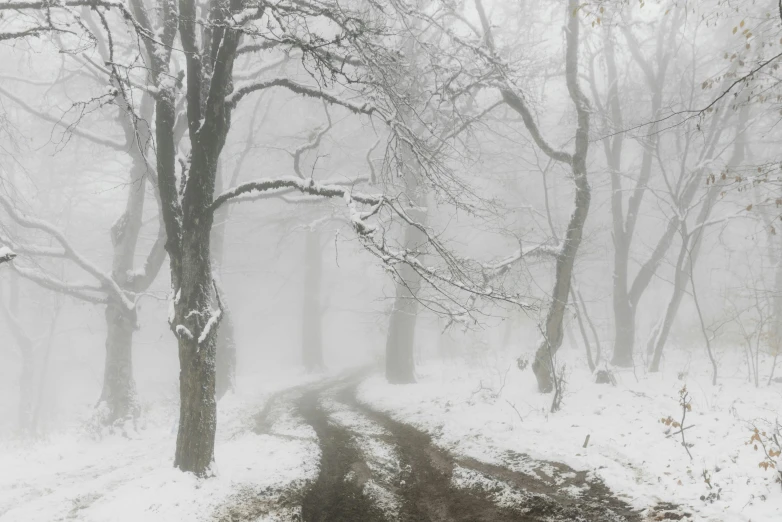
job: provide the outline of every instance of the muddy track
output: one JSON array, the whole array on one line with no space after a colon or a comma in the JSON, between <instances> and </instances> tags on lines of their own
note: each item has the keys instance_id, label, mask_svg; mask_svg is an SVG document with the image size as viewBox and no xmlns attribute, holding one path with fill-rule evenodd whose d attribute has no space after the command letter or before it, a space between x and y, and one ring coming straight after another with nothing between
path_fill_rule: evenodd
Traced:
<instances>
[{"instance_id":1,"label":"muddy track","mask_svg":"<svg viewBox=\"0 0 782 522\"><path fill-rule=\"evenodd\" d=\"M586 480L586 473L577 472L558 463L539 463L548 473L527 474L465 458L458 458L435 446L429 436L413 427L396 421L359 403L354 394L359 379L349 379L306 392L298 402L298 413L316 430L322 454L320 475L303 497L302 521L363 522L385 521L416 522L478 522L533 521L634 522L642 520L640 515L618 499L601 483ZM373 436L394 448L398 460L399 474L393 483L384 485L389 494L401 500L399 510L393 514L385 513L367 496L365 486L372 478L372 472L357 444L358 438L368 436L332 420L322 402L327 394L350 412L367 419L382 428L383 434ZM465 487L453 479L466 475L472 479ZM522 455L508 455L510 464L514 459L526 459L527 468L532 460ZM583 493L575 497L562 488L579 488Z\"/></svg>"},{"instance_id":2,"label":"muddy track","mask_svg":"<svg viewBox=\"0 0 782 522\"><path fill-rule=\"evenodd\" d=\"M347 430L329 422L328 415L318 405L320 390L313 390L304 394L299 402L299 412L314 429L318 437L321 450L321 459L320 472L317 480L305 494L302 505L302 520L308 522L351 521L364 521L368 522L385 520L382 511L374 505L363 493L363 487L369 477L369 471L360 454L353 444L351 433Z\"/></svg>"}]
</instances>

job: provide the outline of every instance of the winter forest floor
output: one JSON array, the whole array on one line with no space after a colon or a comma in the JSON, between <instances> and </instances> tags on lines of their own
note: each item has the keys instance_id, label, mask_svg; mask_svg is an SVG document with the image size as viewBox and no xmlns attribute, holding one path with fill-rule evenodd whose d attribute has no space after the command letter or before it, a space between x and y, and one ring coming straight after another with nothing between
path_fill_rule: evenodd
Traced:
<instances>
[{"instance_id":1,"label":"winter forest floor","mask_svg":"<svg viewBox=\"0 0 782 522\"><path fill-rule=\"evenodd\" d=\"M727 365L719 386L712 387L707 375L680 371L685 366L668 363L670 370L654 375L632 370L617 374L617 386L593 384L578 355L569 350L560 356L570 369L561 412L548 414L551 396L536 394L531 372L516 369L513 350L503 352L464 354L451 360L422 362L415 385L389 386L380 375L335 372L317 377L281 374L250 393L230 395L220 401L216 477L202 481L171 468L176 404L149 407L136 428L111 434L89 431L88 424L34 443L0 442L0 521L46 522L59 520L108 521L469 521L649 521L653 520L758 521L782 520L782 486L775 482L775 470L757 467L762 455L749 443L753 426L777 419L782 408L782 385L752 387L739 375L740 367ZM693 460L661 419L669 415L680 421L679 391L686 383L693 403L684 425Z\"/></svg>"}]
</instances>

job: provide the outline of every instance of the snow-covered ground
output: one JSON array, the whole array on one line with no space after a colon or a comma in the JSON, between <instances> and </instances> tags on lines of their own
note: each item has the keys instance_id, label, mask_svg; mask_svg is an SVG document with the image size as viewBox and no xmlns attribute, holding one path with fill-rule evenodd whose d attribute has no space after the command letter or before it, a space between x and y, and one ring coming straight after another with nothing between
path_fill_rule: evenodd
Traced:
<instances>
[{"instance_id":1,"label":"snow-covered ground","mask_svg":"<svg viewBox=\"0 0 782 522\"><path fill-rule=\"evenodd\" d=\"M641 368L616 373L617 386L594 384L580 353L569 349L562 351L557 364L566 363L567 384L561 411L550 414L551 395L539 395L531 370L518 370L513 349L500 352L480 351L446 361L433 360L420 365L417 385L389 386L381 376L371 377L359 387L359 400L429 432L438 444L453 452L488 462L514 466L511 452L528 454L531 458L563 462L578 470L591 470L621 497L642 510L663 502L678 503L698 521L782 521L782 487L773 468L758 467L763 460L763 450L751 441L754 426L769 432L768 422L782 421L782 383L757 388L746 382L746 365L723 354L720 383L713 387L708 372L691 370L697 367L709 368L707 362L694 360L695 354L669 354L664 373L646 374ZM692 461L681 443L681 435L666 437L678 430L660 421L669 417L681 422L680 390L686 385L691 401L691 411L687 411L685 437L692 454Z\"/></svg>"},{"instance_id":2,"label":"snow-covered ground","mask_svg":"<svg viewBox=\"0 0 782 522\"><path fill-rule=\"evenodd\" d=\"M216 448L216 477L202 480L173 468L173 459L176 431L177 405L173 402L148 407L135 430L97 436L86 421L36 442L0 441L0 522L50 522L61 520L108 522L230 520L233 513L246 513L263 520L290 520L290 513L286 513L284 497L290 490L299 488L317 475L319 451L315 432L289 412L275 417L274 425L260 434L253 432L255 417L272 393L315 379L298 373L277 372L274 376L258 376L239 383L239 393L226 396L218 405L218 428Z\"/></svg>"}]
</instances>

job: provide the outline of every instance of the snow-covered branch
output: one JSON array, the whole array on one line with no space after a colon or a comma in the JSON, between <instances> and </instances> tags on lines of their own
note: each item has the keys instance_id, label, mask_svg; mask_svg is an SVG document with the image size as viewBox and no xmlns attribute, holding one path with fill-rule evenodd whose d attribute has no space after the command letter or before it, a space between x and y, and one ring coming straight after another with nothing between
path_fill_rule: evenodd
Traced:
<instances>
[{"instance_id":1,"label":"snow-covered branch","mask_svg":"<svg viewBox=\"0 0 782 522\"><path fill-rule=\"evenodd\" d=\"M105 294L102 287L78 282L66 282L51 276L39 270L19 266L18 264L14 264L14 270L22 277L44 288L73 297L88 302L99 304L104 304L108 302L108 298Z\"/></svg>"},{"instance_id":2,"label":"snow-covered branch","mask_svg":"<svg viewBox=\"0 0 782 522\"><path fill-rule=\"evenodd\" d=\"M526 258L533 257L548 257L555 258L561 253L562 247L561 242L553 245L549 244L540 244L525 248L521 247L514 253L501 260L494 263L488 263L483 265L484 270L489 274L496 276L505 272L518 262Z\"/></svg>"},{"instance_id":3,"label":"snow-covered branch","mask_svg":"<svg viewBox=\"0 0 782 522\"><path fill-rule=\"evenodd\" d=\"M2 246L0 249L0 264L13 260L17 255L16 253L6 246Z\"/></svg>"},{"instance_id":4,"label":"snow-covered branch","mask_svg":"<svg viewBox=\"0 0 782 522\"><path fill-rule=\"evenodd\" d=\"M269 192L274 191L281 191L285 189L294 189L306 194L327 198L332 197L343 197L348 194L356 201L363 204L376 205L383 201L383 196L379 195L352 194L350 188L336 184L322 184L310 179L305 179L290 176L274 179L261 179L241 184L217 196L211 205L209 210L214 211L223 204L244 194Z\"/></svg>"},{"instance_id":5,"label":"snow-covered branch","mask_svg":"<svg viewBox=\"0 0 782 522\"><path fill-rule=\"evenodd\" d=\"M305 85L292 80L286 77L280 77L263 80L260 80L238 85L234 91L226 97L226 103L229 108L234 108L240 100L250 93L274 87L283 87L297 94L314 98L321 99L330 104L344 107L354 113L359 114L372 115L378 108L368 103L359 104L342 98L334 94L328 93L323 91L318 88Z\"/></svg>"},{"instance_id":6,"label":"snow-covered branch","mask_svg":"<svg viewBox=\"0 0 782 522\"><path fill-rule=\"evenodd\" d=\"M43 220L26 216L18 211L5 196L0 195L0 204L14 221L25 228L40 230L47 233L62 246L65 256L91 275L101 283L101 287L110 293L129 310L133 309L134 305L109 274L101 271L98 267L88 260L76 250L61 231L51 224Z\"/></svg>"},{"instance_id":7,"label":"snow-covered branch","mask_svg":"<svg viewBox=\"0 0 782 522\"><path fill-rule=\"evenodd\" d=\"M0 243L5 245L16 254L32 256L51 257L65 257L65 251L61 248L37 245L22 245L12 240L8 237L0 233Z\"/></svg>"}]
</instances>

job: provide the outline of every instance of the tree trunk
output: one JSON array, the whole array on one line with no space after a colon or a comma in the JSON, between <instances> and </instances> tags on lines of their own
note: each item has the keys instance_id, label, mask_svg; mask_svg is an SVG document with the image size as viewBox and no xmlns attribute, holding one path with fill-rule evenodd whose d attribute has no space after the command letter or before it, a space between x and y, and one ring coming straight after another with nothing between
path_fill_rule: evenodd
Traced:
<instances>
[{"instance_id":1,"label":"tree trunk","mask_svg":"<svg viewBox=\"0 0 782 522\"><path fill-rule=\"evenodd\" d=\"M396 384L415 383L414 345L418 306L417 295L420 288L421 280L420 275L408 265L404 263L399 270L400 279L397 283L394 303L390 319L386 347L386 376L389 383ZM413 252L420 247L425 240L424 235L415 227L407 226L405 231L404 246ZM421 223L426 217L426 212L407 208L407 212L414 221Z\"/></svg>"},{"instance_id":2,"label":"tree trunk","mask_svg":"<svg viewBox=\"0 0 782 522\"><path fill-rule=\"evenodd\" d=\"M681 248L677 262L675 274L673 294L666 310L665 316L655 340L655 345L653 358L649 368L650 372L655 372L659 371L663 349L675 319L689 279L684 267L687 250L687 240L683 239L684 243Z\"/></svg>"},{"instance_id":3,"label":"tree trunk","mask_svg":"<svg viewBox=\"0 0 782 522\"><path fill-rule=\"evenodd\" d=\"M22 360L22 366L19 384L19 391L20 395L19 399L18 422L20 432L23 436L33 434L33 419L35 392L35 362L34 351L31 345L25 347L21 350Z\"/></svg>"},{"instance_id":4,"label":"tree trunk","mask_svg":"<svg viewBox=\"0 0 782 522\"><path fill-rule=\"evenodd\" d=\"M406 266L401 270L405 283L396 283L396 295L389 325L386 348L386 376L389 383L394 384L406 384L415 382L414 343L418 304L414 296L420 285L420 276L414 271Z\"/></svg>"},{"instance_id":5,"label":"tree trunk","mask_svg":"<svg viewBox=\"0 0 782 522\"><path fill-rule=\"evenodd\" d=\"M221 319L220 326L217 332L216 347L215 372L216 370L215 387L216 400L220 400L224 395L230 391L235 391L236 383L236 345L234 335L234 326L229 306L225 302L225 297L220 286L221 298L223 302L223 313Z\"/></svg>"},{"instance_id":6,"label":"tree trunk","mask_svg":"<svg viewBox=\"0 0 782 522\"><path fill-rule=\"evenodd\" d=\"M584 322L582 316L582 312L579 306L579 303L576 297L573 287L571 285L571 289L570 293L576 313L577 323L585 345L588 365L593 374L596 368L596 364L591 352L591 348L589 338L585 328ZM576 345L575 340L572 341L574 348ZM569 336L573 337L572 332Z\"/></svg>"},{"instance_id":7,"label":"tree trunk","mask_svg":"<svg viewBox=\"0 0 782 522\"><path fill-rule=\"evenodd\" d=\"M216 427L216 400L215 393L216 365L215 361L218 324L214 324L213 319L216 313L210 305L216 298L211 268L210 249L210 233L212 218L208 211L183 219L182 237L181 280L174 302L175 320L172 326L177 334L180 366L180 416L174 463L176 467L203 477L209 475L214 458L214 446Z\"/></svg>"},{"instance_id":8,"label":"tree trunk","mask_svg":"<svg viewBox=\"0 0 782 522\"><path fill-rule=\"evenodd\" d=\"M575 186L575 206L567 227L563 243L556 258L555 280L552 296L552 302L547 313L543 340L535 355L532 368L537 380L539 391L548 393L555 388L553 361L554 355L561 345L563 336L563 322L573 277L573 269L580 244L591 201L591 191L588 179L586 162L589 146L590 104L580 88L578 74L579 20L573 13L578 7L577 0L569 0L566 54L566 80L568 91L576 109L578 125L575 134L575 152L568 157Z\"/></svg>"},{"instance_id":9,"label":"tree trunk","mask_svg":"<svg viewBox=\"0 0 782 522\"><path fill-rule=\"evenodd\" d=\"M123 213L113 225L110 231L113 249L112 276L122 290L142 290L134 287L135 282L132 275L139 236L142 227L148 169L145 156L151 137L148 123L152 108L152 98L145 97L141 105L142 116L147 118L137 125L131 124L124 112L129 109L120 99L119 119L131 147L129 151L133 164L130 173L126 205ZM133 375L132 350L133 335L137 321L136 310L129 310L116 300L111 300L107 306L105 314L107 332L105 344L106 350L102 391L97 405L106 410L99 414L105 424L111 424L120 419L137 416L139 412L135 383ZM145 266L145 270L154 271L151 267Z\"/></svg>"},{"instance_id":10,"label":"tree trunk","mask_svg":"<svg viewBox=\"0 0 782 522\"><path fill-rule=\"evenodd\" d=\"M632 367L634 362L633 358L635 338L635 310L632 304L626 299L615 299L614 300L615 326L615 338L613 355L611 364L621 367Z\"/></svg>"},{"instance_id":11,"label":"tree trunk","mask_svg":"<svg viewBox=\"0 0 782 522\"><path fill-rule=\"evenodd\" d=\"M673 294L670 301L662 324L658 334L655 338L654 356L650 368L651 373L659 371L662 353L682 299L697 260L704 232L703 228L709 217L720 192L720 186L713 182L709 188L696 220L695 226L700 228L694 231L695 237L691 242L687 234L683 233L681 249L679 255L676 268ZM744 160L746 145L746 137L745 132L749 114L748 106L744 105L739 112L734 149L728 163L728 170L742 164ZM686 205L690 204L694 189L684 199ZM686 232L686 221L680 225ZM694 181L690 187L698 186ZM711 157L712 153L708 153L707 157Z\"/></svg>"},{"instance_id":12,"label":"tree trunk","mask_svg":"<svg viewBox=\"0 0 782 522\"><path fill-rule=\"evenodd\" d=\"M26 436L34 433L33 413L35 396L34 389L36 349L33 342L18 320L19 312L19 286L17 274L11 272L9 279L9 301L7 307L4 302L0 302L0 311L8 326L12 340L16 342L22 361L22 365L19 380L18 426L19 435Z\"/></svg>"},{"instance_id":13,"label":"tree trunk","mask_svg":"<svg viewBox=\"0 0 782 522\"><path fill-rule=\"evenodd\" d=\"M315 229L307 229L305 233L305 253L304 292L302 321L302 361L306 371L311 372L322 370L324 366L322 348L322 327L321 322L322 316L321 303L322 255L319 232Z\"/></svg>"},{"instance_id":14,"label":"tree trunk","mask_svg":"<svg viewBox=\"0 0 782 522\"><path fill-rule=\"evenodd\" d=\"M133 376L132 351L133 334L136 327L136 315L134 311L129 311L120 304L111 302L107 305L105 313L107 329L103 387L98 404L99 408L105 409L101 420L106 424L112 424L118 420L137 417L139 412L135 382Z\"/></svg>"},{"instance_id":15,"label":"tree trunk","mask_svg":"<svg viewBox=\"0 0 782 522\"><path fill-rule=\"evenodd\" d=\"M572 275L577 252L581 242L584 226L588 213L591 197L590 189L586 175L585 160L575 162L573 167L576 186L575 208L568 225L564 243L561 250L556 259L555 283L550 307L547 315L543 340L535 355L532 368L537 380L539 391L546 393L553 391L554 381L553 356L561 345L563 337L563 322L570 290Z\"/></svg>"},{"instance_id":16,"label":"tree trunk","mask_svg":"<svg viewBox=\"0 0 782 522\"><path fill-rule=\"evenodd\" d=\"M220 328L217 334L216 347L216 377L215 388L217 400L221 399L227 392L235 390L236 376L236 346L234 334L234 326L231 310L227 303L222 285L218 284L223 304L223 311ZM222 270L225 252L225 236L226 224L229 217L230 205L224 205L217 210L214 215L214 224L211 232L212 258L213 272L217 281L222 279ZM215 191L219 193L223 190L223 181L222 174L218 168L215 186ZM233 176L234 180L238 175L238 167Z\"/></svg>"}]
</instances>

